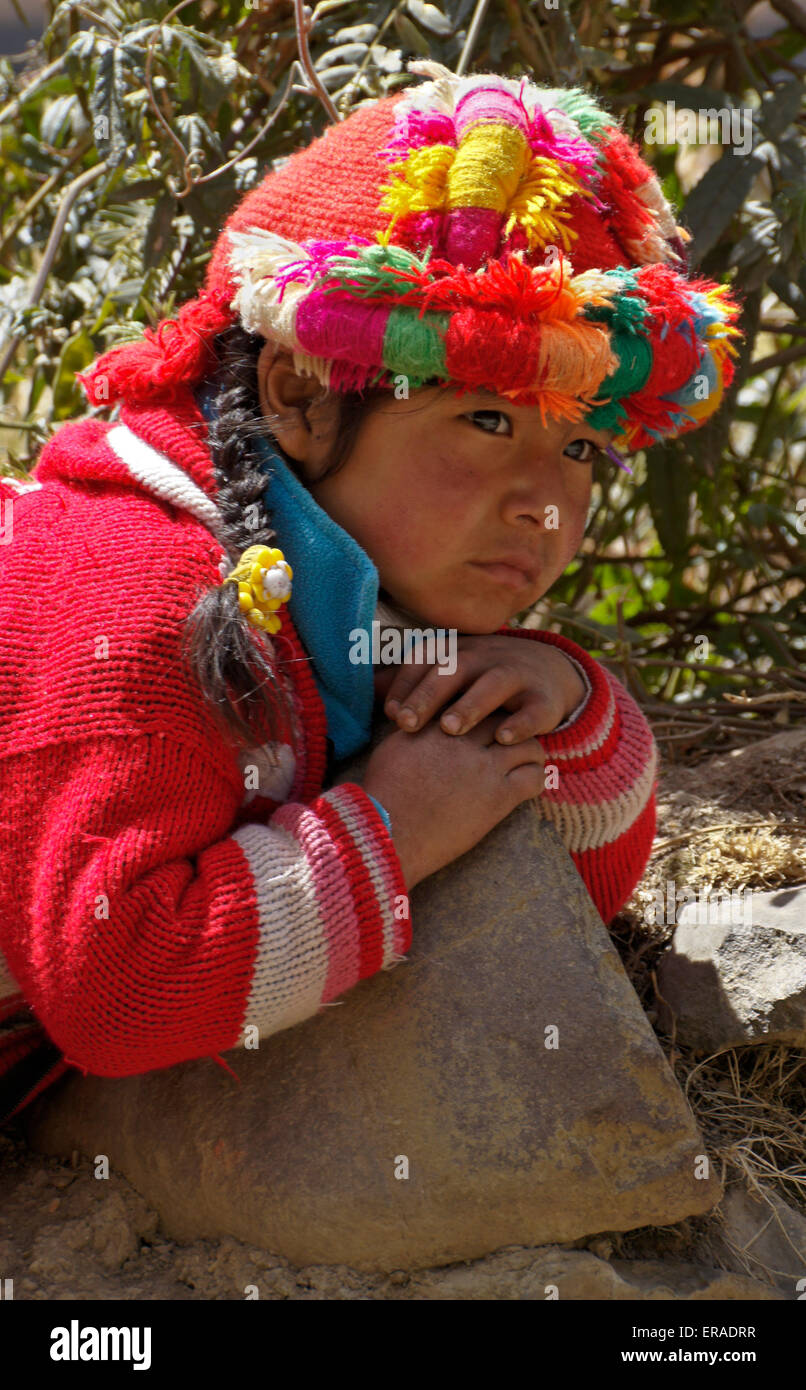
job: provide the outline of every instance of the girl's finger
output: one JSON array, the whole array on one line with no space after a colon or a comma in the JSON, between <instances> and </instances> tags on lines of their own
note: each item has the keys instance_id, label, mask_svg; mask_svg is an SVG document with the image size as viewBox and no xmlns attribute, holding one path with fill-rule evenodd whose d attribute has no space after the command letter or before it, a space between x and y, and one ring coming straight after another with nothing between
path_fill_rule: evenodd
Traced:
<instances>
[{"instance_id":1,"label":"girl's finger","mask_svg":"<svg viewBox=\"0 0 806 1390\"><path fill-rule=\"evenodd\" d=\"M398 709L407 699L409 693L417 687L429 669L428 663L423 659L416 661L410 661L396 669L394 676L388 688L384 702L384 709L389 717L395 717Z\"/></svg>"},{"instance_id":2,"label":"girl's finger","mask_svg":"<svg viewBox=\"0 0 806 1390\"><path fill-rule=\"evenodd\" d=\"M553 731L563 718L562 704L558 696L543 693L530 695L515 713L508 715L498 726L496 738L499 743L507 745L516 744L532 737Z\"/></svg>"},{"instance_id":3,"label":"girl's finger","mask_svg":"<svg viewBox=\"0 0 806 1390\"><path fill-rule=\"evenodd\" d=\"M483 672L463 695L441 717L440 726L444 731L453 735L460 735L472 728L482 719L523 692L524 680L523 672L506 665L499 665Z\"/></svg>"},{"instance_id":4,"label":"girl's finger","mask_svg":"<svg viewBox=\"0 0 806 1390\"><path fill-rule=\"evenodd\" d=\"M528 739L510 747L502 746L495 740L499 722L497 716L486 716L467 732L466 737L471 741L478 741L495 751L496 757L501 759L503 765L508 772L515 768L533 763L544 765L547 756L537 738Z\"/></svg>"},{"instance_id":5,"label":"girl's finger","mask_svg":"<svg viewBox=\"0 0 806 1390\"><path fill-rule=\"evenodd\" d=\"M388 692L384 705L385 714L409 731L420 728L445 701L452 698L467 682L471 674L468 657L464 662L459 654L455 671L449 673L436 663L426 668L423 664L401 668ZM407 720L407 713L412 717Z\"/></svg>"}]
</instances>

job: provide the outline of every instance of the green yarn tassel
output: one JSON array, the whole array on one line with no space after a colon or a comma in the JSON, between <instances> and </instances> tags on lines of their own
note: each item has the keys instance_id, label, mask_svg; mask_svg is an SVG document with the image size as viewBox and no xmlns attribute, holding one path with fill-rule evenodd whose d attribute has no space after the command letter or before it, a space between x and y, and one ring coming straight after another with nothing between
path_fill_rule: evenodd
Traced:
<instances>
[{"instance_id":1,"label":"green yarn tassel","mask_svg":"<svg viewBox=\"0 0 806 1390\"><path fill-rule=\"evenodd\" d=\"M611 335L611 344L619 360L619 367L613 375L602 394L610 394L620 397L642 390L650 376L653 364L653 354L651 345L648 339L640 335L615 333Z\"/></svg>"},{"instance_id":2,"label":"green yarn tassel","mask_svg":"<svg viewBox=\"0 0 806 1390\"><path fill-rule=\"evenodd\" d=\"M597 406L588 411L585 416L586 423L594 430L619 430L621 425L627 418L626 408L622 402L614 400L605 405Z\"/></svg>"},{"instance_id":3,"label":"green yarn tassel","mask_svg":"<svg viewBox=\"0 0 806 1390\"><path fill-rule=\"evenodd\" d=\"M541 91L541 98L543 106L553 106L564 111L576 121L583 135L588 137L591 132L596 132L605 127L617 124L617 118L604 111L594 100L586 90L580 87L573 88L551 88Z\"/></svg>"},{"instance_id":4,"label":"green yarn tassel","mask_svg":"<svg viewBox=\"0 0 806 1390\"><path fill-rule=\"evenodd\" d=\"M447 379L445 340L451 317L449 313L427 313L420 318L415 307L406 305L390 310L384 334L383 359L389 371L407 376L411 387L418 388L430 378L437 377Z\"/></svg>"},{"instance_id":5,"label":"green yarn tassel","mask_svg":"<svg viewBox=\"0 0 806 1390\"><path fill-rule=\"evenodd\" d=\"M640 333L649 315L649 307L641 296L635 272L620 268L604 272L606 277L616 280L620 287L621 292L614 296L608 305L586 307L584 313L586 319L607 324L614 333ZM627 293L628 289L634 293Z\"/></svg>"},{"instance_id":6,"label":"green yarn tassel","mask_svg":"<svg viewBox=\"0 0 806 1390\"><path fill-rule=\"evenodd\" d=\"M328 261L327 280L320 286L324 293L341 291L358 298L367 298L384 293L399 293L405 288L395 271L420 272L426 269L432 248L428 248L426 255L421 259L405 248L390 244L386 246L374 245L360 248L355 257L337 256Z\"/></svg>"},{"instance_id":7,"label":"green yarn tassel","mask_svg":"<svg viewBox=\"0 0 806 1390\"><path fill-rule=\"evenodd\" d=\"M619 368L602 382L596 394L595 400L612 397L618 400L642 389L649 377L653 363L653 355L649 341L645 337L632 333L611 333L611 347L619 359Z\"/></svg>"}]
</instances>

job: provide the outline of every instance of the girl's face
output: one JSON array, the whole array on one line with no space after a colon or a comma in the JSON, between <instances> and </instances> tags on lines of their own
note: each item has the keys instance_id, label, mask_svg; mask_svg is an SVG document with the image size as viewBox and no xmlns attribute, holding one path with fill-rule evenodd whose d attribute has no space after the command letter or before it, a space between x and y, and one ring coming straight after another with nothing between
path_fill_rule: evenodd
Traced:
<instances>
[{"instance_id":1,"label":"girl's face","mask_svg":"<svg viewBox=\"0 0 806 1390\"><path fill-rule=\"evenodd\" d=\"M590 503L594 457L614 435L579 424L551 421L544 428L537 407L513 406L508 399L486 392L462 395L435 387L413 391L408 400L395 400L393 393L362 422L354 447L340 470L321 477L316 459L326 456L326 438L313 429L311 446L297 448L308 488L319 505L359 543L377 566L381 586L393 603L427 625L488 634L537 601L563 572L580 548ZM286 453L293 439L281 436Z\"/></svg>"}]
</instances>

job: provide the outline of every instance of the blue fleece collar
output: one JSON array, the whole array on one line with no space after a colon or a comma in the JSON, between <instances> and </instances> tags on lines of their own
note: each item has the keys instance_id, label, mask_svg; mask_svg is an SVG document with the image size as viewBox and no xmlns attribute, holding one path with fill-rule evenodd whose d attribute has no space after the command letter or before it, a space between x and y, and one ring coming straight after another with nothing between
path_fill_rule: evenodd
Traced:
<instances>
[{"instance_id":1,"label":"blue fleece collar","mask_svg":"<svg viewBox=\"0 0 806 1390\"><path fill-rule=\"evenodd\" d=\"M268 438L261 436L256 440L261 466L269 477L265 498L277 537L277 544L293 569L292 594L287 608L313 666L313 674L326 711L328 737L332 740L336 759L352 755L369 741L374 701L374 674L372 664L352 664L348 655L352 645L348 634L356 627L371 633L379 594L378 569L357 542L320 507ZM214 413L210 388L198 392L199 406L208 422Z\"/></svg>"}]
</instances>

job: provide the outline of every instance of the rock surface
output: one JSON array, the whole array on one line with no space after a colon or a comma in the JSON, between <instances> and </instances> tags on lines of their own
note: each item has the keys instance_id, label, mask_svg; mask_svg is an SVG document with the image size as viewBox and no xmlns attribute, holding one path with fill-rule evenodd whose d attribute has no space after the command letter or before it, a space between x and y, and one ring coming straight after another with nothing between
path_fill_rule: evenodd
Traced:
<instances>
[{"instance_id":1,"label":"rock surface","mask_svg":"<svg viewBox=\"0 0 806 1390\"><path fill-rule=\"evenodd\" d=\"M720 1207L722 1221L721 1240L712 1246L721 1263L733 1271L747 1274L759 1282L768 1283L790 1298L799 1299L806 1295L806 1217L788 1203L769 1186L763 1185L758 1193L750 1193L742 1182L728 1187Z\"/></svg>"},{"instance_id":2,"label":"rock surface","mask_svg":"<svg viewBox=\"0 0 806 1390\"><path fill-rule=\"evenodd\" d=\"M661 1255L612 1259L612 1239L601 1236L586 1249L509 1247L472 1262L384 1274L359 1272L344 1264L295 1266L280 1256L230 1237L179 1244L168 1241L157 1231L158 1217L115 1169L100 1179L96 1165L74 1154L75 1166L31 1154L23 1144L0 1132L0 1268L15 1301L91 1300L158 1301L217 1300L309 1301L530 1300L715 1300L770 1301L793 1297L748 1276L713 1267L713 1254L699 1262Z\"/></svg>"},{"instance_id":3,"label":"rock surface","mask_svg":"<svg viewBox=\"0 0 806 1390\"><path fill-rule=\"evenodd\" d=\"M616 1260L606 1261L589 1252L549 1247L528 1250L520 1249L502 1251L465 1267L418 1272L407 1281L410 1298L437 1300L529 1300L658 1301L748 1300L769 1301L781 1300L786 1296L748 1277L717 1269L671 1260Z\"/></svg>"},{"instance_id":4,"label":"rock surface","mask_svg":"<svg viewBox=\"0 0 806 1390\"><path fill-rule=\"evenodd\" d=\"M208 1059L123 1080L73 1076L30 1109L25 1131L35 1151L107 1157L161 1217L162 1230L175 1240L229 1236L272 1251L298 1265L343 1264L370 1271L408 1270L475 1258L507 1246L564 1243L593 1233L672 1223L715 1206L723 1191L716 1174L699 1175L706 1146L584 885L556 834L525 803L469 854L419 885L412 895L414 942L406 963L362 983L313 1019L263 1041L258 1049L226 1054L241 1083Z\"/></svg>"},{"instance_id":5,"label":"rock surface","mask_svg":"<svg viewBox=\"0 0 806 1390\"><path fill-rule=\"evenodd\" d=\"M658 1008L658 1025L670 1032L674 1021L677 1040L690 1047L714 1052L730 1047L759 1042L806 1046L806 886L781 888L771 892L745 892L732 902L702 904L689 903L681 909L670 948L659 965L658 978L663 1001Z\"/></svg>"}]
</instances>

